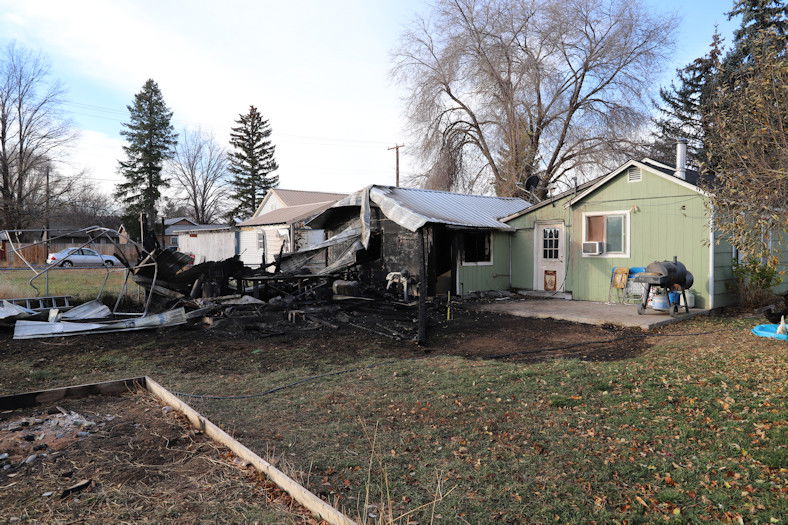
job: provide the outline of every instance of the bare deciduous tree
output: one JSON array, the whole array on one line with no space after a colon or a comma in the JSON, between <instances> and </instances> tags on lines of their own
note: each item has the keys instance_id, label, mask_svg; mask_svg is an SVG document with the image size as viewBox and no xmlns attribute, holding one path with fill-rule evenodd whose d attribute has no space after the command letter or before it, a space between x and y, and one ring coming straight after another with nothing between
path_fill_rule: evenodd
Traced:
<instances>
[{"instance_id":1,"label":"bare deciduous tree","mask_svg":"<svg viewBox=\"0 0 788 525\"><path fill-rule=\"evenodd\" d=\"M169 170L180 193L180 197L190 210L194 220L202 224L207 224L217 219L223 210L227 196L226 181L228 173L226 152L209 133L198 129L184 131L181 140L169 165Z\"/></svg>"},{"instance_id":2,"label":"bare deciduous tree","mask_svg":"<svg viewBox=\"0 0 788 525\"><path fill-rule=\"evenodd\" d=\"M641 127L648 124L648 94L672 41L675 23L670 17L651 15L640 0L438 0L430 20L422 20L403 35L401 47L395 53L394 77L409 90L408 116L419 136L422 157L432 168L427 172L429 184L436 181L461 187L477 181L489 181L499 196L524 195L521 185L531 175L539 176L539 183L530 198L538 200L546 197L549 185L558 182L570 172L580 172L592 165L621 160L619 155L639 139Z\"/></svg>"},{"instance_id":3,"label":"bare deciduous tree","mask_svg":"<svg viewBox=\"0 0 788 525\"><path fill-rule=\"evenodd\" d=\"M49 81L49 64L42 56L23 49L12 43L6 47L0 59L0 219L6 228L24 228L38 213L35 204L41 201L44 188L43 175L50 162L57 160L63 153L63 148L76 137L67 120L63 118L60 109L61 96L63 92L58 83Z\"/></svg>"}]
</instances>

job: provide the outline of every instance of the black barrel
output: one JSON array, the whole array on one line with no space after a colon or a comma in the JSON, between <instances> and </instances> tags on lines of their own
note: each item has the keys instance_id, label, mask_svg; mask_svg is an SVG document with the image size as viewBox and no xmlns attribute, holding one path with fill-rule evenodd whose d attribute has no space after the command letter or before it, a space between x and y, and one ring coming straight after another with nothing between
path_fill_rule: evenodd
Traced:
<instances>
[{"instance_id":1,"label":"black barrel","mask_svg":"<svg viewBox=\"0 0 788 525\"><path fill-rule=\"evenodd\" d=\"M646 273L657 274L668 278L662 281L664 285L669 287L674 285L678 285L685 289L691 288L694 283L694 276L688 271L683 263L676 261L656 261L649 264L646 269Z\"/></svg>"}]
</instances>

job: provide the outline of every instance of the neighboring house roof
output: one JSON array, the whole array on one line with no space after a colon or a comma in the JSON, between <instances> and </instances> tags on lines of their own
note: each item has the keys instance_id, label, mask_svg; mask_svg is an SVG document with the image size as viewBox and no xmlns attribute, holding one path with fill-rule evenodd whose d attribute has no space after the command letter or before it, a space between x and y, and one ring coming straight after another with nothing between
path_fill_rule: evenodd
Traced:
<instances>
[{"instance_id":1,"label":"neighboring house roof","mask_svg":"<svg viewBox=\"0 0 788 525\"><path fill-rule=\"evenodd\" d=\"M443 224L460 227L511 230L512 228L498 219L529 207L529 203L523 199L463 194L443 191L373 185L352 194L336 203L309 223L318 227L330 219L336 209L347 207L362 206L368 201L377 205L388 218L407 229L415 231L428 223Z\"/></svg>"},{"instance_id":2,"label":"neighboring house roof","mask_svg":"<svg viewBox=\"0 0 788 525\"><path fill-rule=\"evenodd\" d=\"M279 208L258 216L255 216L240 223L239 226L257 226L277 224L291 224L301 220L305 220L320 213L332 205L336 199L333 200L320 202Z\"/></svg>"},{"instance_id":3,"label":"neighboring house roof","mask_svg":"<svg viewBox=\"0 0 788 525\"><path fill-rule=\"evenodd\" d=\"M197 223L191 219L187 217L177 217L173 218L165 218L164 221L164 225L166 226L170 226L175 225L181 221L185 221L193 225L196 225Z\"/></svg>"},{"instance_id":4,"label":"neighboring house roof","mask_svg":"<svg viewBox=\"0 0 788 525\"><path fill-rule=\"evenodd\" d=\"M165 228L164 235L169 236L177 235L186 231L201 230L206 230L220 228L224 228L226 225L210 224L196 224L192 223L194 224L176 225L170 226Z\"/></svg>"},{"instance_id":5,"label":"neighboring house roof","mask_svg":"<svg viewBox=\"0 0 788 525\"><path fill-rule=\"evenodd\" d=\"M293 190L275 188L268 191L250 219L261 215L261 211L271 198L276 197L282 202L282 207L296 206L317 203L333 202L346 196L346 193L321 192L317 191Z\"/></svg>"},{"instance_id":6,"label":"neighboring house roof","mask_svg":"<svg viewBox=\"0 0 788 525\"><path fill-rule=\"evenodd\" d=\"M222 224L197 224L199 225L189 226L186 225L182 226L178 226L177 233L178 235L192 233L196 232L215 231L231 231L236 228L233 226Z\"/></svg>"},{"instance_id":7,"label":"neighboring house roof","mask_svg":"<svg viewBox=\"0 0 788 525\"><path fill-rule=\"evenodd\" d=\"M286 206L298 206L321 202L334 202L348 195L345 193L321 192L315 191L289 190L276 188L271 191L281 198Z\"/></svg>"}]
</instances>

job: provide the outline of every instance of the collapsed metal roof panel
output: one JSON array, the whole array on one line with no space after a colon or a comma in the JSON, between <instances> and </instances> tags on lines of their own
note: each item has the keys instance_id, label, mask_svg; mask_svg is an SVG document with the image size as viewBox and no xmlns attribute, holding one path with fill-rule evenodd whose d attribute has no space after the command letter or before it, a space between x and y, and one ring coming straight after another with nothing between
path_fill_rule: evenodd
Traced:
<instances>
[{"instance_id":1,"label":"collapsed metal roof panel","mask_svg":"<svg viewBox=\"0 0 788 525\"><path fill-rule=\"evenodd\" d=\"M528 207L529 203L523 199L463 194L443 191L373 185L349 195L308 223L313 226L320 227L330 218L332 209L357 206L362 206L368 193L368 200L377 205L389 219L409 230L415 231L427 223L433 223L470 228L482 228L512 231L513 227L501 222L500 218L516 213Z\"/></svg>"}]
</instances>

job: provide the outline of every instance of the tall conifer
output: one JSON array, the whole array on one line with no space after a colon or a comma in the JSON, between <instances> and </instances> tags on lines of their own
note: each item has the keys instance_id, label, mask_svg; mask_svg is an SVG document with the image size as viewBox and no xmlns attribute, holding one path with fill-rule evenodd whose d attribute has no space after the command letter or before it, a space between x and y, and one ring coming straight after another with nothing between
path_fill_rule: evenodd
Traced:
<instances>
[{"instance_id":1,"label":"tall conifer","mask_svg":"<svg viewBox=\"0 0 788 525\"><path fill-rule=\"evenodd\" d=\"M709 52L704 56L696 59L685 67L677 71L677 80L673 82L669 88L660 88L659 95L658 112L654 122L656 127L651 156L671 166L675 158L675 143L680 137L688 140L688 163L696 169L704 165L707 169L711 166L706 145L710 129L709 113L720 68L722 50L722 40L719 34L715 32Z\"/></svg>"},{"instance_id":2,"label":"tall conifer","mask_svg":"<svg viewBox=\"0 0 788 525\"><path fill-rule=\"evenodd\" d=\"M250 106L248 113L240 115L232 129L230 143L234 150L229 155L230 166L229 171L234 175L230 182L232 190L231 196L236 205L230 214L234 217L250 217L254 212L269 189L276 187L279 181L278 176L273 174L278 168L274 155L275 147L269 139L272 131L269 122L265 120L255 106Z\"/></svg>"},{"instance_id":3,"label":"tall conifer","mask_svg":"<svg viewBox=\"0 0 788 525\"><path fill-rule=\"evenodd\" d=\"M133 104L127 107L130 114L129 122L123 124L122 136L126 138L127 143L123 148L127 159L119 162L119 171L126 180L117 185L115 194L126 207L126 216L130 219L142 212L146 213L149 226L156 224L155 210L157 202L161 196L161 189L169 186L162 175L163 164L170 157L177 142L177 136L171 123L172 113L163 100L162 94L156 82L150 79L145 82L140 92L135 95ZM136 221L128 220L129 227L136 230Z\"/></svg>"}]
</instances>

